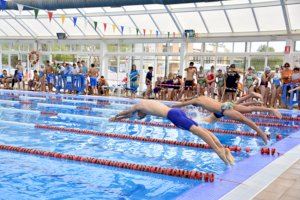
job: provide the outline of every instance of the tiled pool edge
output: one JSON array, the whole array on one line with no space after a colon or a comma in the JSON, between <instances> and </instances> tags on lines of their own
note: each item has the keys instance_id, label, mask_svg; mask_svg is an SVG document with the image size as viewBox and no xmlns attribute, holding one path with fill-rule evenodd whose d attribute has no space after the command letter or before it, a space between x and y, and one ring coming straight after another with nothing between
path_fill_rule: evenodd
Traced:
<instances>
[{"instance_id":1,"label":"tiled pool edge","mask_svg":"<svg viewBox=\"0 0 300 200\"><path fill-rule=\"evenodd\" d=\"M178 200L200 200L198 199L214 200L219 199L237 187L241 185L248 179L260 171L265 167L278 158L277 156L263 156L258 153L249 158L236 164L236 165L225 171L221 176L216 179L214 183L210 184L203 184L192 189L183 194L176 199ZM277 149L277 151L283 154L300 144L300 130L297 132L274 144L272 147ZM294 163L290 163L291 165ZM263 187L260 188L263 189Z\"/></svg>"}]
</instances>

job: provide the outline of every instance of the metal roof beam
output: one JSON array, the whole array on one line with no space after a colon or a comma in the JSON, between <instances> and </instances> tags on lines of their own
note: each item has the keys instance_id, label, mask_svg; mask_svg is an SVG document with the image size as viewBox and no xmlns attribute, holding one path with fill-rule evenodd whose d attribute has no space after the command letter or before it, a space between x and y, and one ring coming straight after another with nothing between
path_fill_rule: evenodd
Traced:
<instances>
[{"instance_id":1,"label":"metal roof beam","mask_svg":"<svg viewBox=\"0 0 300 200\"><path fill-rule=\"evenodd\" d=\"M281 5L284 18L287 32L289 34L291 34L291 26L289 16L287 11L286 2L285 0L280 0Z\"/></svg>"},{"instance_id":2,"label":"metal roof beam","mask_svg":"<svg viewBox=\"0 0 300 200\"><path fill-rule=\"evenodd\" d=\"M234 32L233 28L228 16L226 9L223 9L224 13L229 25L230 29L232 33ZM222 1L220 1L222 7L224 7L224 5Z\"/></svg>"},{"instance_id":3,"label":"metal roof beam","mask_svg":"<svg viewBox=\"0 0 300 200\"><path fill-rule=\"evenodd\" d=\"M251 9L255 22L256 27L258 31L259 33L260 31L260 29L256 15L256 14L253 7L251 7ZM249 0L249 3L252 4L252 0Z\"/></svg>"},{"instance_id":4,"label":"metal roof beam","mask_svg":"<svg viewBox=\"0 0 300 200\"><path fill-rule=\"evenodd\" d=\"M164 5L164 6L167 11L167 12L171 18L176 27L180 34L181 35L183 35L183 29L179 21L175 15L175 13L173 16L173 14L170 10L167 5Z\"/></svg>"},{"instance_id":5,"label":"metal roof beam","mask_svg":"<svg viewBox=\"0 0 300 200\"><path fill-rule=\"evenodd\" d=\"M221 6L215 6L184 8L180 8L172 9L172 13L183 12L213 11L214 10L227 10L240 9L251 8L266 7L277 6L281 6L281 2L279 1L272 1L270 2L265 2L246 4L227 5ZM94 13L86 13L86 17L92 17L107 16L128 15L133 15L152 14L156 14L167 13L165 9L159 9L155 10L151 10L143 11L145 10L137 11L124 11L112 12L98 13L100 12ZM299 0L290 0L285 3L285 5L288 5L299 4ZM17 18L15 19L22 19L31 18L31 16L25 15L19 15L15 17ZM39 15L39 18L48 18L48 16L46 15ZM70 17L69 18L74 16L74 14L66 14L66 17ZM0 19L5 18L9 18L9 16L0 16ZM60 18L60 16L54 14L53 18Z\"/></svg>"},{"instance_id":6,"label":"metal roof beam","mask_svg":"<svg viewBox=\"0 0 300 200\"><path fill-rule=\"evenodd\" d=\"M82 36L86 36L86 35L82 29L76 24L77 29L84 35ZM65 16L66 14L66 13L62 8L62 12L64 13ZM73 22L71 23L74 23L72 19L71 18L67 18L69 19ZM73 16L74 18L74 15Z\"/></svg>"},{"instance_id":7,"label":"metal roof beam","mask_svg":"<svg viewBox=\"0 0 300 200\"><path fill-rule=\"evenodd\" d=\"M77 10L86 21L87 19L88 24L94 29L95 29L95 30L98 35L98 36L103 37L104 34L100 31L98 31L98 30L94 28L94 24L91 23L91 22L81 10L77 8Z\"/></svg>"}]
</instances>

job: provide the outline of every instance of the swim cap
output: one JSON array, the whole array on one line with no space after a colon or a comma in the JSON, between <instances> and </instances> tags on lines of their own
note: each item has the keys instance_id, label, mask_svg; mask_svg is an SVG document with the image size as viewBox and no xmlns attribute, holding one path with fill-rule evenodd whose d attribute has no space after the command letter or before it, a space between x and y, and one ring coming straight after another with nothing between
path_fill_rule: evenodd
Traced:
<instances>
[{"instance_id":1,"label":"swim cap","mask_svg":"<svg viewBox=\"0 0 300 200\"><path fill-rule=\"evenodd\" d=\"M266 66L265 69L265 71L271 71L271 68L268 66Z\"/></svg>"}]
</instances>

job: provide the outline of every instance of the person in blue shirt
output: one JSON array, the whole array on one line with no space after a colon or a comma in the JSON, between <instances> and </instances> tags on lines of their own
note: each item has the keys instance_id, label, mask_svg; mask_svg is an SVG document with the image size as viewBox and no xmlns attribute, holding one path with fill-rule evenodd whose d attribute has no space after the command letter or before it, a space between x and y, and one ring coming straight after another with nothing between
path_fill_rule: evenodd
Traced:
<instances>
[{"instance_id":1,"label":"person in blue shirt","mask_svg":"<svg viewBox=\"0 0 300 200\"><path fill-rule=\"evenodd\" d=\"M136 96L137 90L139 85L138 82L139 77L139 73L136 68L136 65L134 64L133 63L132 68L129 75L130 81L130 82L131 98L135 98Z\"/></svg>"}]
</instances>

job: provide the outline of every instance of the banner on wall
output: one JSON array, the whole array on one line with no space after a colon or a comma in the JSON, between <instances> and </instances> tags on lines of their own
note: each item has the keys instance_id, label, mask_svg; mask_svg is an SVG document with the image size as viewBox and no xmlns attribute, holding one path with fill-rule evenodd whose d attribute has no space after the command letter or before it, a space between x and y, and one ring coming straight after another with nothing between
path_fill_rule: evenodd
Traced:
<instances>
[{"instance_id":1,"label":"banner on wall","mask_svg":"<svg viewBox=\"0 0 300 200\"><path fill-rule=\"evenodd\" d=\"M290 54L291 46L285 46L284 54L285 53L286 54Z\"/></svg>"}]
</instances>

